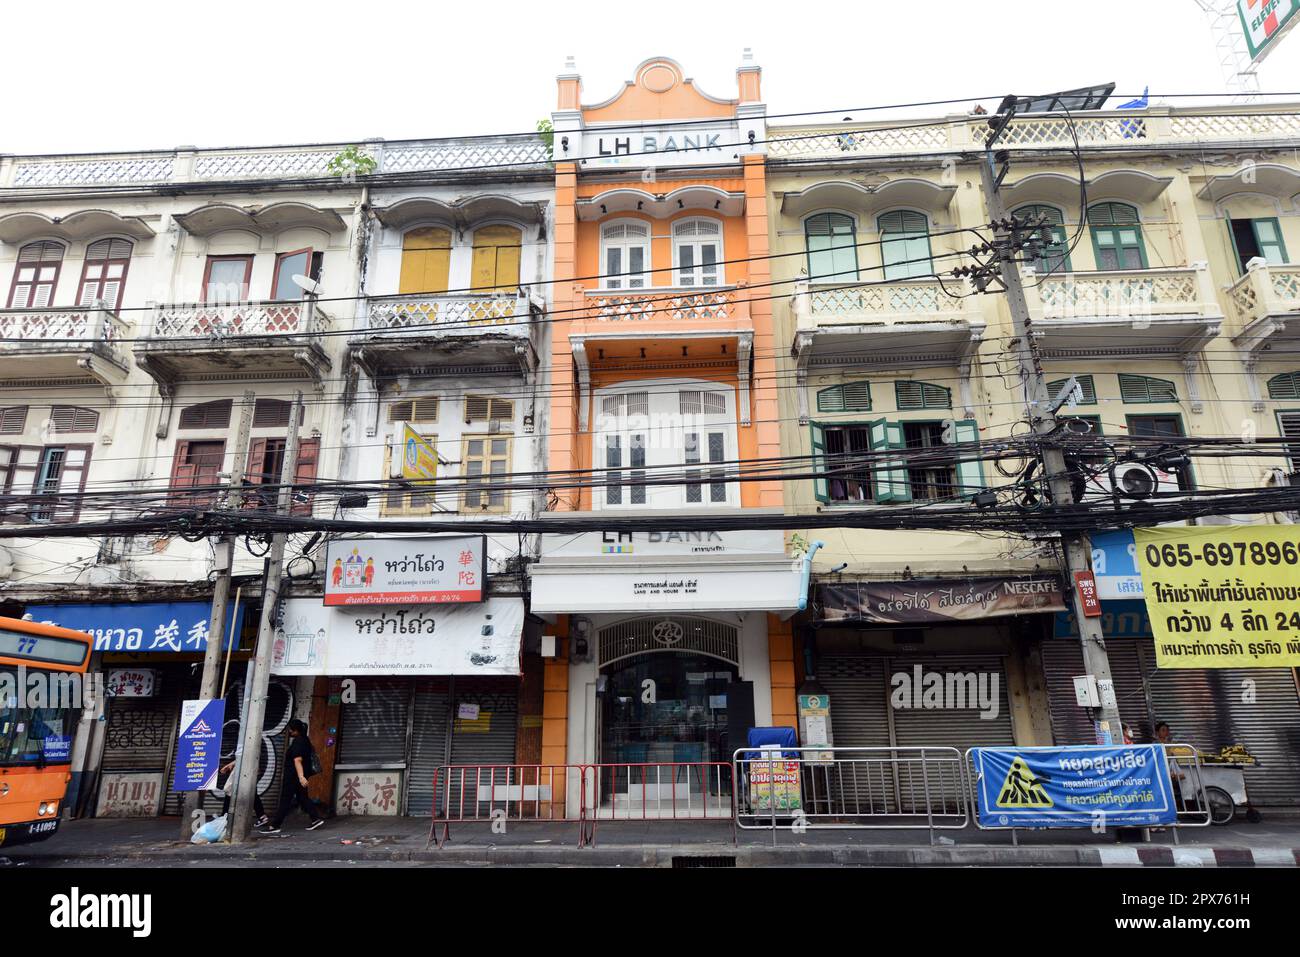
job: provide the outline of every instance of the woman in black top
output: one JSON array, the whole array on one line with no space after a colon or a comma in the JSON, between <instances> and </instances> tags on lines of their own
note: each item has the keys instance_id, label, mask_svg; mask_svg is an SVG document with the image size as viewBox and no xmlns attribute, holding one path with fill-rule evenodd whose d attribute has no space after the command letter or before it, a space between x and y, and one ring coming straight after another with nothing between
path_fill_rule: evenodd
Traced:
<instances>
[{"instance_id":1,"label":"woman in black top","mask_svg":"<svg viewBox=\"0 0 1300 957\"><path fill-rule=\"evenodd\" d=\"M306 724L297 718L288 721L287 729L290 741L287 754L287 763L284 771L282 793L278 809L268 826L260 829L258 833L271 834L279 833L284 820L296 803L313 821L306 830L314 830L324 824L324 819L307 793L308 778L312 775L314 750L308 737Z\"/></svg>"}]
</instances>

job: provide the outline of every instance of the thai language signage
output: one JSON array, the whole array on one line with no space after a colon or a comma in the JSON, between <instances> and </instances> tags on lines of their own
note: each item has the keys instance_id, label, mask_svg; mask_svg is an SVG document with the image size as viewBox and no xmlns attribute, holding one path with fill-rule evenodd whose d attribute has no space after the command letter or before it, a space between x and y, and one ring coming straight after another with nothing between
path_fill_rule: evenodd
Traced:
<instances>
[{"instance_id":1,"label":"thai language signage","mask_svg":"<svg viewBox=\"0 0 1300 957\"><path fill-rule=\"evenodd\" d=\"M95 651L164 653L203 652L207 646L211 613L211 602L141 603L122 604L68 604L28 606L28 613L34 621L86 632L95 637ZM230 648L233 640L236 647L242 628L245 605L241 603L235 614L234 622L226 621L222 648Z\"/></svg>"},{"instance_id":2,"label":"thai language signage","mask_svg":"<svg viewBox=\"0 0 1300 957\"><path fill-rule=\"evenodd\" d=\"M1132 530L1123 530L1097 533L1091 536L1091 558L1092 570L1096 583L1097 597L1104 601L1143 598L1142 579L1136 563L1136 547Z\"/></svg>"},{"instance_id":3,"label":"thai language signage","mask_svg":"<svg viewBox=\"0 0 1300 957\"><path fill-rule=\"evenodd\" d=\"M279 675L323 675L340 676L366 674L406 675L518 675L524 612L521 598L492 598L481 604L452 604L435 607L403 606L326 608L315 599L291 599L286 602L283 628L276 633L272 648L272 670Z\"/></svg>"},{"instance_id":4,"label":"thai language signage","mask_svg":"<svg viewBox=\"0 0 1300 957\"><path fill-rule=\"evenodd\" d=\"M1264 525L1254 526L1177 527L1135 530L1137 557L1144 584L1145 599L1159 668L1300 667L1300 525Z\"/></svg>"},{"instance_id":5,"label":"thai language signage","mask_svg":"<svg viewBox=\"0 0 1300 957\"><path fill-rule=\"evenodd\" d=\"M396 424L394 430L393 445L390 453L391 477L405 480L414 484L427 485L435 485L437 477L438 457L435 446L417 432L406 422Z\"/></svg>"},{"instance_id":6,"label":"thai language signage","mask_svg":"<svg viewBox=\"0 0 1300 957\"><path fill-rule=\"evenodd\" d=\"M901 581L862 581L824 584L817 588L822 620L882 624L905 624L973 620L992 617L1064 610L1065 606L1059 580L1054 576L1034 576L1019 578L953 579L921 579Z\"/></svg>"},{"instance_id":7,"label":"thai language signage","mask_svg":"<svg viewBox=\"0 0 1300 957\"><path fill-rule=\"evenodd\" d=\"M771 761L765 756L753 756L745 766L749 779L749 793L751 809L756 812L791 812L801 808L801 790L800 761L783 760L780 750L773 750Z\"/></svg>"},{"instance_id":8,"label":"thai language signage","mask_svg":"<svg viewBox=\"0 0 1300 957\"><path fill-rule=\"evenodd\" d=\"M1142 826L1173 824L1176 814L1168 763L1162 744L1112 747L973 748L972 757L977 777L977 803L980 825L987 827L1043 827Z\"/></svg>"},{"instance_id":9,"label":"thai language signage","mask_svg":"<svg viewBox=\"0 0 1300 957\"><path fill-rule=\"evenodd\" d=\"M483 602L486 579L486 549L484 536L452 536L425 538L338 539L329 542L323 603L328 606Z\"/></svg>"},{"instance_id":10,"label":"thai language signage","mask_svg":"<svg viewBox=\"0 0 1300 957\"><path fill-rule=\"evenodd\" d=\"M205 790L215 787L219 768L222 731L224 726L224 698L187 700L182 702L178 747L172 789L179 792Z\"/></svg>"}]
</instances>

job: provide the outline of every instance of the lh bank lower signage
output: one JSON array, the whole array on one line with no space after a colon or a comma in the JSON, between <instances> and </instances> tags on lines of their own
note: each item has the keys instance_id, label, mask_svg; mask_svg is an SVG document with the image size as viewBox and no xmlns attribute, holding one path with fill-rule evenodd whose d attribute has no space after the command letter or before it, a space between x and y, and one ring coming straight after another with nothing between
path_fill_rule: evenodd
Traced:
<instances>
[{"instance_id":1,"label":"lh bank lower signage","mask_svg":"<svg viewBox=\"0 0 1300 957\"><path fill-rule=\"evenodd\" d=\"M336 539L328 545L324 601L325 606L482 602L486 573L485 536L456 536L428 538Z\"/></svg>"}]
</instances>

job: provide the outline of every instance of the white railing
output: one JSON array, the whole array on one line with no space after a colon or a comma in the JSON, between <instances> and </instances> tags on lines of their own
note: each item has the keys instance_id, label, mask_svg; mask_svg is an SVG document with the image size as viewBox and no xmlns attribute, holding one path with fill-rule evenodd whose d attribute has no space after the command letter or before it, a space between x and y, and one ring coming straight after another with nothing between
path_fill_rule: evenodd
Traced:
<instances>
[{"instance_id":1,"label":"white railing","mask_svg":"<svg viewBox=\"0 0 1300 957\"><path fill-rule=\"evenodd\" d=\"M885 320L903 315L935 319L964 311L966 299L959 297L967 291L964 284L954 279L941 283L931 278L883 283L853 283L831 282L801 284L797 287L796 296L806 292L808 311L813 319L853 318L859 321L876 318Z\"/></svg>"},{"instance_id":2,"label":"white railing","mask_svg":"<svg viewBox=\"0 0 1300 957\"><path fill-rule=\"evenodd\" d=\"M67 353L97 351L119 363L123 362L120 341L126 337L125 324L111 311L104 309L74 310L43 309L39 310L0 310L0 353L15 354L38 352L45 353L58 352Z\"/></svg>"},{"instance_id":3,"label":"white railing","mask_svg":"<svg viewBox=\"0 0 1300 957\"><path fill-rule=\"evenodd\" d=\"M1076 134L1080 145L1128 147L1178 143L1283 141L1300 136L1300 105L1275 104L1261 108L1200 107L1182 111L1165 108L1142 110L1111 110L1074 113L1073 124L1062 114L1027 116L1012 120L998 145L1020 149L1072 147ZM981 147L989 133L986 116L974 117L966 115L930 121L902 119L831 127L797 127L775 128L768 130L768 155L774 159L920 153Z\"/></svg>"},{"instance_id":4,"label":"white railing","mask_svg":"<svg viewBox=\"0 0 1300 957\"><path fill-rule=\"evenodd\" d=\"M419 330L431 327L438 331L473 333L487 330L528 336L531 305L529 298L512 295L440 296L403 295L369 299L366 309L366 329L371 330Z\"/></svg>"},{"instance_id":5,"label":"white railing","mask_svg":"<svg viewBox=\"0 0 1300 957\"><path fill-rule=\"evenodd\" d=\"M1116 317L1131 317L1206 313L1212 309L1215 298L1212 289L1207 289L1208 269L1190 268L1105 271L1027 277L1027 287L1041 304L1041 315L1049 319Z\"/></svg>"},{"instance_id":6,"label":"white railing","mask_svg":"<svg viewBox=\"0 0 1300 957\"><path fill-rule=\"evenodd\" d=\"M1243 327L1262 318L1300 311L1300 264L1269 265L1263 259L1251 260L1246 274L1229 289L1229 297Z\"/></svg>"},{"instance_id":7,"label":"white railing","mask_svg":"<svg viewBox=\"0 0 1300 957\"><path fill-rule=\"evenodd\" d=\"M52 188L98 184L140 185L174 183L238 181L252 179L309 179L331 177L329 162L347 148L343 145L202 151L186 150L140 154L21 157L0 164L0 188ZM374 174L420 172L470 171L483 168L504 171L548 169L550 160L547 147L536 134L406 142L388 147L382 141L357 144L359 152L375 161Z\"/></svg>"},{"instance_id":8,"label":"white railing","mask_svg":"<svg viewBox=\"0 0 1300 957\"><path fill-rule=\"evenodd\" d=\"M750 314L747 291L743 288L727 287L706 289L654 288L627 291L587 290L586 318L601 321L646 320L747 320Z\"/></svg>"},{"instance_id":9,"label":"white railing","mask_svg":"<svg viewBox=\"0 0 1300 957\"><path fill-rule=\"evenodd\" d=\"M196 338L211 340L244 337L291 336L310 336L329 329L330 319L309 300L249 302L226 305L196 304L170 304L155 306L149 339L153 342L170 339L188 340L177 343L182 347L194 347Z\"/></svg>"}]
</instances>

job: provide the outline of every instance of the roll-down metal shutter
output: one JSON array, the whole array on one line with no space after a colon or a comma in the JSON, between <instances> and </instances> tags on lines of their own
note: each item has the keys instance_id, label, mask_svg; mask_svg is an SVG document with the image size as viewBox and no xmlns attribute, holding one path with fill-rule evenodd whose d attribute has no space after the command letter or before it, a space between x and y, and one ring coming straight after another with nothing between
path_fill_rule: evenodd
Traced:
<instances>
[{"instance_id":1,"label":"roll-down metal shutter","mask_svg":"<svg viewBox=\"0 0 1300 957\"><path fill-rule=\"evenodd\" d=\"M1088 711L1076 704L1073 677L1085 674L1081 644L1076 639L1057 639L1042 644L1042 659L1049 700L1049 708L1054 741L1057 745L1074 744L1092 745L1096 743L1096 732ZM1134 731L1136 741L1150 740L1153 729L1145 693L1143 664L1136 641L1115 640L1107 641L1107 649L1121 720Z\"/></svg>"},{"instance_id":2,"label":"roll-down metal shutter","mask_svg":"<svg viewBox=\"0 0 1300 957\"><path fill-rule=\"evenodd\" d=\"M160 813L179 813L175 807L169 811L168 804L176 805L177 801L171 789L171 777L185 674L181 668L157 667L155 694L147 698L112 697L107 703L106 728L101 765L102 772L135 771L161 773L163 794Z\"/></svg>"},{"instance_id":3,"label":"roll-down metal shutter","mask_svg":"<svg viewBox=\"0 0 1300 957\"><path fill-rule=\"evenodd\" d=\"M430 679L418 683L414 692L412 729L408 767L406 813L412 815L430 815L435 804L433 781L436 769L448 763L449 699L446 683L444 679Z\"/></svg>"},{"instance_id":4,"label":"roll-down metal shutter","mask_svg":"<svg viewBox=\"0 0 1300 957\"><path fill-rule=\"evenodd\" d=\"M503 766L496 771L496 784L516 783L509 768L515 763L516 733L518 718L518 678L456 678L451 697L451 765ZM459 778L455 776L449 783L449 805L454 815L462 809L466 816L472 814L478 796L487 797L491 780L489 772L485 771L480 775L465 775L463 796ZM473 721L457 717L461 705L478 706L478 718ZM491 810L486 802L477 804L477 814L486 815ZM475 781L481 781L481 790L476 788Z\"/></svg>"},{"instance_id":5,"label":"roll-down metal shutter","mask_svg":"<svg viewBox=\"0 0 1300 957\"><path fill-rule=\"evenodd\" d=\"M1151 741L1156 721L1168 722L1174 739L1212 753L1229 744L1243 744L1260 762L1245 774L1251 803L1263 806L1300 806L1300 702L1292 669L1157 669L1153 639L1111 639L1106 645L1123 721L1134 730L1136 741ZM1082 654L1076 641L1060 640L1043 644L1043 663L1055 740L1057 744L1092 743L1095 739L1087 712L1075 704L1072 677L1083 673Z\"/></svg>"},{"instance_id":6,"label":"roll-down metal shutter","mask_svg":"<svg viewBox=\"0 0 1300 957\"><path fill-rule=\"evenodd\" d=\"M829 694L832 743L838 748L891 746L891 740L887 708L885 660L878 656L852 655L820 655L817 662L817 679ZM816 777L809 788L814 805L820 802L824 793L828 795L833 806L849 813L880 813L897 810L897 799L892 772L887 765L869 759L853 760L841 756L833 770L811 772Z\"/></svg>"},{"instance_id":7,"label":"roll-down metal shutter","mask_svg":"<svg viewBox=\"0 0 1300 957\"><path fill-rule=\"evenodd\" d=\"M339 737L338 764L362 767L402 767L406 761L409 706L411 694L411 683L400 679L361 677L357 679L355 702L342 704Z\"/></svg>"}]
</instances>

